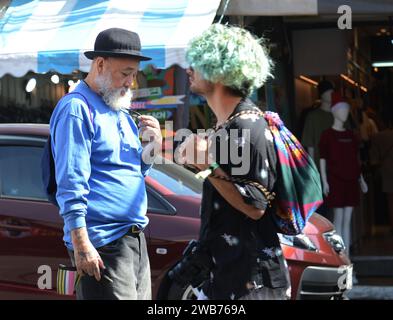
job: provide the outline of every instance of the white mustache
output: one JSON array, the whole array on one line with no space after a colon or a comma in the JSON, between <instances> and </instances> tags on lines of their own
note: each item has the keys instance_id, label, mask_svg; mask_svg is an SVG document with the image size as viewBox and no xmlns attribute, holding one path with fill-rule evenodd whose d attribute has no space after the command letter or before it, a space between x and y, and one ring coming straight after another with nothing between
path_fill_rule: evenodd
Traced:
<instances>
[{"instance_id":1,"label":"white mustache","mask_svg":"<svg viewBox=\"0 0 393 320\"><path fill-rule=\"evenodd\" d=\"M112 89L112 79L108 76L102 76L96 78L96 82L99 88L100 93L104 101L112 110L117 111L121 109L126 109L130 107L133 94L131 89L127 87L127 88Z\"/></svg>"}]
</instances>

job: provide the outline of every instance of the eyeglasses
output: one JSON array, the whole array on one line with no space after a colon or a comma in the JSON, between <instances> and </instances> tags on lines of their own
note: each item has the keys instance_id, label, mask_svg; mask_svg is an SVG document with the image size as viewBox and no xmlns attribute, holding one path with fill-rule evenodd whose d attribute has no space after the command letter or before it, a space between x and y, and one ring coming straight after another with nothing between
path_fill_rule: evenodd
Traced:
<instances>
[{"instance_id":1,"label":"eyeglasses","mask_svg":"<svg viewBox=\"0 0 393 320\"><path fill-rule=\"evenodd\" d=\"M128 108L123 111L128 112L128 114L135 120L133 121L137 121L139 120L138 118L143 115L138 112L132 109L128 109Z\"/></svg>"}]
</instances>

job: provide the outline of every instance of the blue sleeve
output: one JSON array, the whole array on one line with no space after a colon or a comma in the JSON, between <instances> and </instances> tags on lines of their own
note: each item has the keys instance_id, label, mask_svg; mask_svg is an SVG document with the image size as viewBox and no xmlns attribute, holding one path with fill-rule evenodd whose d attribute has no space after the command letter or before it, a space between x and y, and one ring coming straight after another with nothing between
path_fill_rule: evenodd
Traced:
<instances>
[{"instance_id":1,"label":"blue sleeve","mask_svg":"<svg viewBox=\"0 0 393 320\"><path fill-rule=\"evenodd\" d=\"M145 177L149 174L151 167L152 169L153 164L149 164L145 163L141 158L141 171L143 176Z\"/></svg>"},{"instance_id":2,"label":"blue sleeve","mask_svg":"<svg viewBox=\"0 0 393 320\"><path fill-rule=\"evenodd\" d=\"M90 190L88 182L91 172L91 166L90 162L92 133L93 128L88 113L87 106L83 104L77 99L72 99L63 105L51 125L52 143L52 147L55 163L57 190L56 196L60 209L60 215L63 217L66 228L70 230L86 226L85 216L87 211L87 199L86 197Z\"/></svg>"}]
</instances>

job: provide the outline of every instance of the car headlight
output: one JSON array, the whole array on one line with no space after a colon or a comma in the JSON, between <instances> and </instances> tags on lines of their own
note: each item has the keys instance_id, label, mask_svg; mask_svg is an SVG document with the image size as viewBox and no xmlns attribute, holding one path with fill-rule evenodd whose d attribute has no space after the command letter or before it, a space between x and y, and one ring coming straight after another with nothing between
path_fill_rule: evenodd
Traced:
<instances>
[{"instance_id":1,"label":"car headlight","mask_svg":"<svg viewBox=\"0 0 393 320\"><path fill-rule=\"evenodd\" d=\"M346 248L344 242L342 238L339 234L337 234L335 230L322 234L328 243L332 246L335 251L339 253L345 250Z\"/></svg>"},{"instance_id":2,"label":"car headlight","mask_svg":"<svg viewBox=\"0 0 393 320\"><path fill-rule=\"evenodd\" d=\"M315 251L317 251L317 248L310 238L306 235L305 234L301 234L293 236L290 235L278 234L281 245L282 244L289 246L306 250Z\"/></svg>"}]
</instances>

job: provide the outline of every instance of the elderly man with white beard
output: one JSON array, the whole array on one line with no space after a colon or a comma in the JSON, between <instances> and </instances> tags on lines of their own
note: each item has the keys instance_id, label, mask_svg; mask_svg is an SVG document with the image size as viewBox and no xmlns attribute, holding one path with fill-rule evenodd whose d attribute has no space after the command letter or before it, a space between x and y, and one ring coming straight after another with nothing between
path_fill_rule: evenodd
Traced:
<instances>
[{"instance_id":1,"label":"elderly man with white beard","mask_svg":"<svg viewBox=\"0 0 393 320\"><path fill-rule=\"evenodd\" d=\"M147 200L144 178L151 167L151 163L145 163L139 134L150 137L151 143L155 144L155 150L161 149L162 138L159 123L155 118L148 116L139 116L139 129L127 111L131 103L132 93L130 87L137 74L140 61L151 59L142 55L140 41L138 34L124 29L112 28L103 31L97 36L93 51L85 52L86 57L92 60L91 69L84 81L80 82L73 92L65 96L58 102L50 121L51 144L55 165L57 189L56 197L64 223L64 241L70 255L71 260L81 277L76 289L78 299L151 299L150 266L143 229L149 224L146 214Z\"/></svg>"}]
</instances>

